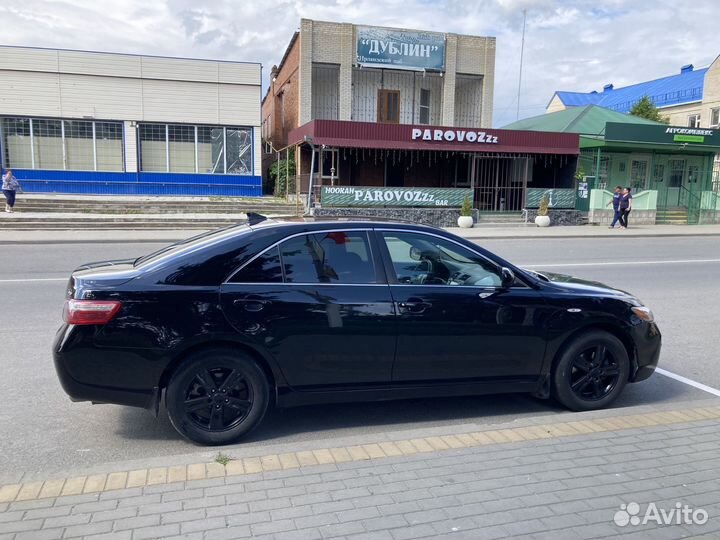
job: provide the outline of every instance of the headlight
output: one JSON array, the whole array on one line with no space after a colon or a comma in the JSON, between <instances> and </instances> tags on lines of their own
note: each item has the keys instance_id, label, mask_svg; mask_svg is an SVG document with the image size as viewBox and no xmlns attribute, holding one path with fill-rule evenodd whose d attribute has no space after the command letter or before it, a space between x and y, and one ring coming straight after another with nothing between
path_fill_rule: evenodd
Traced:
<instances>
[{"instance_id":1,"label":"headlight","mask_svg":"<svg viewBox=\"0 0 720 540\"><path fill-rule=\"evenodd\" d=\"M652 312L649 308L642 306L638 307L632 307L631 309L634 314L640 319L647 322L654 322L654 316Z\"/></svg>"}]
</instances>

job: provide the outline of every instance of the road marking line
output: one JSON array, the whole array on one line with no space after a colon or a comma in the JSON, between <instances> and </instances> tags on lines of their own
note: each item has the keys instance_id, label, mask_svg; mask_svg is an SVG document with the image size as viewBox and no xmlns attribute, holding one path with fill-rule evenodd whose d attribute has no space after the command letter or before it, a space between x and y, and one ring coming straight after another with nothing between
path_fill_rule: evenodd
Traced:
<instances>
[{"instance_id":1,"label":"road marking line","mask_svg":"<svg viewBox=\"0 0 720 540\"><path fill-rule=\"evenodd\" d=\"M261 473L283 469L302 469L326 463L372 461L392 456L401 456L415 454L419 452L443 452L455 448L467 448L485 445L522 444L522 441L580 436L584 434L604 432L619 432L644 426L683 424L720 419L720 407L705 407L589 419L532 426L490 430L368 444L358 446L338 447L230 460L225 466L216 462L202 463L84 476L67 479L39 481L0 486L0 504L93 492L111 491L126 488L165 484L208 478ZM713 391L720 397L720 390L708 389ZM694 383L705 389L710 388ZM669 373L658 369L663 374Z\"/></svg>"},{"instance_id":2,"label":"road marking line","mask_svg":"<svg viewBox=\"0 0 720 540\"><path fill-rule=\"evenodd\" d=\"M606 261L575 263L556 263L534 264L518 264L519 267L532 268L572 267L601 266L618 266L639 265L674 264L703 263L715 263L720 262L720 259L685 259L683 260L666 260L644 261Z\"/></svg>"},{"instance_id":3,"label":"road marking line","mask_svg":"<svg viewBox=\"0 0 720 540\"><path fill-rule=\"evenodd\" d=\"M16 283L21 282L19 283L37 282L60 281L66 281L70 278L66 277L60 278L38 278L16 279L0 279L0 283Z\"/></svg>"},{"instance_id":4,"label":"road marking line","mask_svg":"<svg viewBox=\"0 0 720 540\"><path fill-rule=\"evenodd\" d=\"M720 397L720 390L706 385L674 373L668 371L658 367L655 370L655 371L665 376L683 383L694 387L716 396Z\"/></svg>"}]
</instances>

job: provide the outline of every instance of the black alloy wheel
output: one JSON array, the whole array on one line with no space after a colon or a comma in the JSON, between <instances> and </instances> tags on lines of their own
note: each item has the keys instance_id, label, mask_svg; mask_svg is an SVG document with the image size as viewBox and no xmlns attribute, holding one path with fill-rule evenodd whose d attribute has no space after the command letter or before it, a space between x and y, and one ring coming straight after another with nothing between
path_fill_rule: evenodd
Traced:
<instances>
[{"instance_id":1,"label":"black alloy wheel","mask_svg":"<svg viewBox=\"0 0 720 540\"><path fill-rule=\"evenodd\" d=\"M555 363L552 374L552 394L561 403L569 409L579 411L598 409L607 406L618 397L629 378L630 362L626 348L620 340L612 334L598 330L591 330L575 337L564 347Z\"/></svg>"},{"instance_id":2,"label":"black alloy wheel","mask_svg":"<svg viewBox=\"0 0 720 540\"><path fill-rule=\"evenodd\" d=\"M212 445L231 443L248 433L262 420L269 403L269 390L267 378L254 359L240 351L229 349L208 349L194 354L187 358L173 375L168 386L166 396L168 415L175 429L184 436L199 443Z\"/></svg>"},{"instance_id":3,"label":"black alloy wheel","mask_svg":"<svg viewBox=\"0 0 720 540\"><path fill-rule=\"evenodd\" d=\"M617 384L620 374L620 368L616 359L603 343L583 351L575 357L568 372L571 387L574 393L581 399L589 401L597 401L610 394Z\"/></svg>"},{"instance_id":4,"label":"black alloy wheel","mask_svg":"<svg viewBox=\"0 0 720 540\"><path fill-rule=\"evenodd\" d=\"M239 369L225 368L205 368L201 367L187 386L185 393L184 405L186 418L200 428L212 431L220 431L230 429L240 423L248 414L252 408L253 396L252 388Z\"/></svg>"}]
</instances>

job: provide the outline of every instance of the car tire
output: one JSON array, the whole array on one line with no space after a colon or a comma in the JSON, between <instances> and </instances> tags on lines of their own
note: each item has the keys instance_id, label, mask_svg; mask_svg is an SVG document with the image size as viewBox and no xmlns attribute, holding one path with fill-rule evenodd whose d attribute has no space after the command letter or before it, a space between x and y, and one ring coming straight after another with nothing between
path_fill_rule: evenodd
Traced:
<instances>
[{"instance_id":1,"label":"car tire","mask_svg":"<svg viewBox=\"0 0 720 540\"><path fill-rule=\"evenodd\" d=\"M574 337L563 349L555 365L552 375L552 393L555 399L569 409L575 411L586 411L606 407L618 397L628 380L630 365L627 349L618 338L604 331L590 331Z\"/></svg>"},{"instance_id":2,"label":"car tire","mask_svg":"<svg viewBox=\"0 0 720 540\"><path fill-rule=\"evenodd\" d=\"M258 425L264 416L268 407L270 393L268 381L262 369L252 357L238 350L214 348L197 352L185 359L172 376L167 388L166 399L168 416L175 429L186 438L204 445L220 445L235 442Z\"/></svg>"}]
</instances>

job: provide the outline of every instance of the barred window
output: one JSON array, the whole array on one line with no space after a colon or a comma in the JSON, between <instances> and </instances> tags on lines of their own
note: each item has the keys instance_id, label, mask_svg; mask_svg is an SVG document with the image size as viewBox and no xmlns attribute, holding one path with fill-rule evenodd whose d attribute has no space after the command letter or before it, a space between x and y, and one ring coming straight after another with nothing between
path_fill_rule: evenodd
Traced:
<instances>
[{"instance_id":1,"label":"barred window","mask_svg":"<svg viewBox=\"0 0 720 540\"><path fill-rule=\"evenodd\" d=\"M95 165L93 133L93 122L89 121L68 121L64 121L66 168L72 170L95 170Z\"/></svg>"},{"instance_id":2,"label":"barred window","mask_svg":"<svg viewBox=\"0 0 720 540\"><path fill-rule=\"evenodd\" d=\"M170 172L196 172L195 159L195 130L194 126L182 125L168 125L169 158Z\"/></svg>"},{"instance_id":3,"label":"barred window","mask_svg":"<svg viewBox=\"0 0 720 540\"><path fill-rule=\"evenodd\" d=\"M167 156L166 125L154 124L140 124L139 129L141 170L148 172L167 172Z\"/></svg>"},{"instance_id":4,"label":"barred window","mask_svg":"<svg viewBox=\"0 0 720 540\"><path fill-rule=\"evenodd\" d=\"M122 171L124 167L123 136L123 128L121 123L115 122L95 122L96 151L97 171Z\"/></svg>"},{"instance_id":5,"label":"barred window","mask_svg":"<svg viewBox=\"0 0 720 540\"><path fill-rule=\"evenodd\" d=\"M198 126L197 137L198 135L198 172L202 173L221 174L225 172L224 167L224 129L220 127Z\"/></svg>"},{"instance_id":6,"label":"barred window","mask_svg":"<svg viewBox=\"0 0 720 540\"><path fill-rule=\"evenodd\" d=\"M32 169L32 157L30 132L30 120L26 118L2 118L2 125L4 160L6 167L22 169L25 168Z\"/></svg>"},{"instance_id":7,"label":"barred window","mask_svg":"<svg viewBox=\"0 0 720 540\"><path fill-rule=\"evenodd\" d=\"M62 130L62 125L60 120L37 119L33 121L32 132L34 139L35 168L42 169L55 169L64 170Z\"/></svg>"},{"instance_id":8,"label":"barred window","mask_svg":"<svg viewBox=\"0 0 720 540\"><path fill-rule=\"evenodd\" d=\"M13 118L7 117L1 119L2 137L4 161L8 167L22 169L79 170L96 170L123 171L123 134L121 122L97 122L82 120L41 119L31 118Z\"/></svg>"},{"instance_id":9,"label":"barred window","mask_svg":"<svg viewBox=\"0 0 720 540\"><path fill-rule=\"evenodd\" d=\"M146 172L196 173L205 174L224 174L251 175L253 170L252 141L252 128L212 126L141 124L138 129L141 161L140 170Z\"/></svg>"},{"instance_id":10,"label":"barred window","mask_svg":"<svg viewBox=\"0 0 720 540\"><path fill-rule=\"evenodd\" d=\"M250 128L226 128L226 142L227 148L226 173L231 174L247 175L252 173L252 132Z\"/></svg>"}]
</instances>

